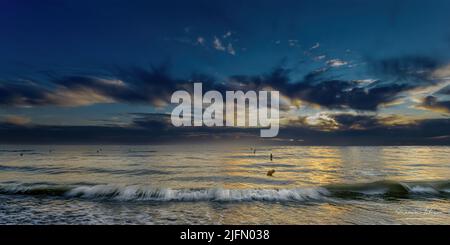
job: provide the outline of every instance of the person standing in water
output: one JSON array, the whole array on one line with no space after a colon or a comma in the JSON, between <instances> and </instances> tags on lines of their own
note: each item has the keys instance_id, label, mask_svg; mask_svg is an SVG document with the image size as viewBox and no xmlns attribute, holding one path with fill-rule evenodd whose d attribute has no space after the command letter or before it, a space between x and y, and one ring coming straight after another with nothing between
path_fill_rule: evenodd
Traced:
<instances>
[{"instance_id":1,"label":"person standing in water","mask_svg":"<svg viewBox=\"0 0 450 245\"><path fill-rule=\"evenodd\" d=\"M271 152L270 157L270 161L274 160L273 159L273 156Z\"/></svg>"}]
</instances>

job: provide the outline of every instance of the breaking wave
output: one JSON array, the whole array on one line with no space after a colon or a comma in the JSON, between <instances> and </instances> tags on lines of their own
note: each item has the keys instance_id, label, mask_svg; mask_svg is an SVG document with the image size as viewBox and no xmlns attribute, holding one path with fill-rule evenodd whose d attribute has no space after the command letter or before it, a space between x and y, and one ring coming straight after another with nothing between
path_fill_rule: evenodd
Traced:
<instances>
[{"instance_id":1,"label":"breaking wave","mask_svg":"<svg viewBox=\"0 0 450 245\"><path fill-rule=\"evenodd\" d=\"M332 185L326 186L326 189L333 193L334 196L341 197L370 196L398 197L399 198L428 197L448 197L450 185L450 181L421 182L407 182L385 181L378 181L376 182L357 184L352 184Z\"/></svg>"},{"instance_id":2,"label":"breaking wave","mask_svg":"<svg viewBox=\"0 0 450 245\"><path fill-rule=\"evenodd\" d=\"M17 184L15 185L4 185L0 186L0 194L59 196L69 198L103 199L125 201L221 201L296 201L319 200L328 195L327 189L319 188L291 189L183 189L155 188L136 186L101 185L83 186L30 185Z\"/></svg>"},{"instance_id":3,"label":"breaking wave","mask_svg":"<svg viewBox=\"0 0 450 245\"><path fill-rule=\"evenodd\" d=\"M184 189L156 188L134 185L129 186L109 185L67 185L45 184L40 183L36 184L20 184L14 183L0 184L0 194L7 195L18 195L49 196L65 198L95 199L106 200L129 201L155 201L159 202L182 201L190 202L203 201L231 202L248 201L271 201L275 202L286 201L296 201L300 202L315 201L326 201L332 198L354 198L373 197L420 198L435 197L446 198L450 197L450 182L418 183L408 183L388 181L375 182L362 184L350 184L330 185L321 187L282 189Z\"/></svg>"}]
</instances>

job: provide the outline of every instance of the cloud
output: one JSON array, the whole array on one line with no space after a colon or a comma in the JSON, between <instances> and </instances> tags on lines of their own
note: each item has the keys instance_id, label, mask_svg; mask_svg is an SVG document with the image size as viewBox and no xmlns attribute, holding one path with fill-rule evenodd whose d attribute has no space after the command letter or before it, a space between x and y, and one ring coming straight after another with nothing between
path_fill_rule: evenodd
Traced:
<instances>
[{"instance_id":1,"label":"cloud","mask_svg":"<svg viewBox=\"0 0 450 245\"><path fill-rule=\"evenodd\" d=\"M232 33L233 32L229 31L227 32L223 35L224 40L225 39L231 37Z\"/></svg>"},{"instance_id":2,"label":"cloud","mask_svg":"<svg viewBox=\"0 0 450 245\"><path fill-rule=\"evenodd\" d=\"M10 82L12 83L2 82L0 84L0 104L8 106L17 106L40 105L45 104L46 102L45 94L48 90L48 89L38 84L32 82L26 81L21 81L19 82Z\"/></svg>"},{"instance_id":3,"label":"cloud","mask_svg":"<svg viewBox=\"0 0 450 245\"><path fill-rule=\"evenodd\" d=\"M220 39L215 36L213 42L213 47L217 50L221 51L225 51L226 49L224 45L222 43Z\"/></svg>"},{"instance_id":4,"label":"cloud","mask_svg":"<svg viewBox=\"0 0 450 245\"><path fill-rule=\"evenodd\" d=\"M161 130L165 130L171 127L170 116L169 114L144 113L133 113L132 116L134 116L131 127L141 128L146 129Z\"/></svg>"},{"instance_id":5,"label":"cloud","mask_svg":"<svg viewBox=\"0 0 450 245\"><path fill-rule=\"evenodd\" d=\"M446 66L441 67L433 71L432 76L433 78L440 79L450 79L450 65L446 65Z\"/></svg>"},{"instance_id":6,"label":"cloud","mask_svg":"<svg viewBox=\"0 0 450 245\"><path fill-rule=\"evenodd\" d=\"M32 125L28 126L5 124L0 124L0 143L16 144L25 143L45 144L56 143L131 144L191 143L199 141L204 142L228 142L241 143L250 142L255 143L280 144L291 143L305 145L450 145L450 119L434 119L418 120L408 124L394 125L389 125L385 123L390 118L378 118L373 115L366 116L345 114L329 115L327 120L331 119L338 123L340 129L334 130L326 130L303 123L282 126L278 137L271 140L264 139L259 137L259 129L248 128L200 127L185 127L177 128L170 125L165 121L166 115L157 115L143 114L134 116L136 117L132 124L127 127L121 126L48 126Z\"/></svg>"},{"instance_id":7,"label":"cloud","mask_svg":"<svg viewBox=\"0 0 450 245\"><path fill-rule=\"evenodd\" d=\"M295 39L289 39L288 41L288 45L291 47L295 47L299 45L299 41Z\"/></svg>"},{"instance_id":8,"label":"cloud","mask_svg":"<svg viewBox=\"0 0 450 245\"><path fill-rule=\"evenodd\" d=\"M416 121L396 115L381 116L375 115L360 114L338 113L330 116L337 122L339 130L370 130L382 128L387 129L391 127L399 127L407 125L412 125L416 124Z\"/></svg>"},{"instance_id":9,"label":"cloud","mask_svg":"<svg viewBox=\"0 0 450 245\"><path fill-rule=\"evenodd\" d=\"M426 109L438 112L450 114L450 101L439 101L438 98L437 98L433 96L428 96L424 98L420 104L416 106L417 108L422 109Z\"/></svg>"},{"instance_id":10,"label":"cloud","mask_svg":"<svg viewBox=\"0 0 450 245\"><path fill-rule=\"evenodd\" d=\"M294 80L291 70L283 67L277 67L270 71L259 75L234 75L220 80L210 75L197 73L184 78L176 78L172 76L167 65L145 69L140 67L124 68L117 68L102 76L90 75L77 75L57 77L51 77L47 80L23 81L0 82L0 105L7 106L39 106L46 105L69 106L80 106L103 103L147 104L158 107L163 107L169 105L171 94L175 91L181 89L191 90L193 81L203 82L204 90L217 90L221 92L228 90L278 90L286 100L296 104L319 106L328 109L339 110L375 111L384 106L390 106L403 99L407 96L416 97L420 94L410 96L421 91L419 99L433 92L449 93L444 88L449 81L432 78L436 75L436 70L442 69L438 62L425 58L412 58L411 57L376 61L372 65L381 79L369 78L354 80L339 79L330 66L313 70L302 77ZM234 46L227 46L228 52L234 54ZM334 61L331 66L337 65L340 61ZM289 108L290 104L284 107Z\"/></svg>"},{"instance_id":11,"label":"cloud","mask_svg":"<svg viewBox=\"0 0 450 245\"><path fill-rule=\"evenodd\" d=\"M317 43L315 44L310 48L311 50L316 49L320 47L320 43Z\"/></svg>"},{"instance_id":12,"label":"cloud","mask_svg":"<svg viewBox=\"0 0 450 245\"><path fill-rule=\"evenodd\" d=\"M331 109L352 109L366 111L375 111L382 105L392 102L398 99L400 93L408 88L408 85L391 84L379 85L373 86L373 82L365 84L371 87L366 86L359 80L329 80L321 78L325 71L311 73L306 75L301 81L290 83L288 77L272 80L271 85L278 89L291 98L296 98L308 103L314 104Z\"/></svg>"},{"instance_id":13,"label":"cloud","mask_svg":"<svg viewBox=\"0 0 450 245\"><path fill-rule=\"evenodd\" d=\"M3 117L3 123L15 125L26 125L30 123L31 121L31 119L27 117L16 115L7 115Z\"/></svg>"},{"instance_id":14,"label":"cloud","mask_svg":"<svg viewBox=\"0 0 450 245\"><path fill-rule=\"evenodd\" d=\"M450 85L447 86L437 91L436 94L445 95L450 95Z\"/></svg>"},{"instance_id":15,"label":"cloud","mask_svg":"<svg viewBox=\"0 0 450 245\"><path fill-rule=\"evenodd\" d=\"M333 115L332 117L337 123L340 130L347 130L352 129L356 130L369 129L374 128L380 126L380 124L379 120L376 116L368 115L363 115L341 114L336 114L338 115Z\"/></svg>"},{"instance_id":16,"label":"cloud","mask_svg":"<svg viewBox=\"0 0 450 245\"><path fill-rule=\"evenodd\" d=\"M338 67L343 66L348 64L348 62L338 59L333 59L329 60L325 63L331 67Z\"/></svg>"},{"instance_id":17,"label":"cloud","mask_svg":"<svg viewBox=\"0 0 450 245\"><path fill-rule=\"evenodd\" d=\"M317 56L313 58L315 61L319 61L325 59L326 57L326 55L321 55Z\"/></svg>"},{"instance_id":18,"label":"cloud","mask_svg":"<svg viewBox=\"0 0 450 245\"><path fill-rule=\"evenodd\" d=\"M230 44L232 43L228 44L227 48L227 52L232 55L236 55L236 52L232 44Z\"/></svg>"},{"instance_id":19,"label":"cloud","mask_svg":"<svg viewBox=\"0 0 450 245\"><path fill-rule=\"evenodd\" d=\"M82 106L101 103L113 103L115 102L114 98L106 94L100 93L97 91L90 88L78 88L73 90L63 87L62 87L54 91L45 95L45 98L48 104L71 107L78 106Z\"/></svg>"},{"instance_id":20,"label":"cloud","mask_svg":"<svg viewBox=\"0 0 450 245\"><path fill-rule=\"evenodd\" d=\"M396 80L390 80L386 78L384 81L375 79L347 80L330 79L332 75L329 68L325 68L314 70L306 75L301 79L293 81L290 77L291 73L290 69L277 68L267 74L255 76L232 76L230 80L237 84L242 84L242 87L249 89L259 89L268 87L279 91L284 95L293 100L300 100L307 103L330 109L350 109L362 111L376 111L382 106L386 106L398 101L405 96L405 92L421 87L431 86L437 83L436 81L414 82L410 83L406 81L399 82Z\"/></svg>"},{"instance_id":21,"label":"cloud","mask_svg":"<svg viewBox=\"0 0 450 245\"><path fill-rule=\"evenodd\" d=\"M161 66L148 69L137 68L117 69L108 77L84 76L66 76L55 78L50 78L46 81L24 82L4 82L0 83L0 105L7 106L42 106L46 105L67 106L81 106L102 103L111 103L150 104L154 106L163 106L170 103L170 97L173 91L189 83L187 80L180 80L172 78L165 66Z\"/></svg>"},{"instance_id":22,"label":"cloud","mask_svg":"<svg viewBox=\"0 0 450 245\"><path fill-rule=\"evenodd\" d=\"M373 114L342 113L330 112L320 112L313 115L304 117L300 117L296 119L292 119L288 124L281 124L285 126L299 125L298 126L311 128L323 131L335 131L358 130L370 130L378 128L386 128L390 126L399 126L413 124L417 123L413 120L396 115L384 116L380 116Z\"/></svg>"},{"instance_id":23,"label":"cloud","mask_svg":"<svg viewBox=\"0 0 450 245\"><path fill-rule=\"evenodd\" d=\"M214 36L213 44L213 48L219 51L222 51L227 53L231 55L236 55L236 53L235 48L234 48L232 43L229 43L225 46L222 42L218 37ZM231 36L231 33L230 34Z\"/></svg>"},{"instance_id":24,"label":"cloud","mask_svg":"<svg viewBox=\"0 0 450 245\"><path fill-rule=\"evenodd\" d=\"M306 117L303 121L303 119L300 120L302 121L304 125L307 125L314 128L326 131L336 130L340 127L337 121L327 113L317 113L317 114L310 116Z\"/></svg>"},{"instance_id":25,"label":"cloud","mask_svg":"<svg viewBox=\"0 0 450 245\"><path fill-rule=\"evenodd\" d=\"M205 45L205 41L206 42L204 37L199 36L197 39L197 44L202 45L202 46Z\"/></svg>"}]
</instances>

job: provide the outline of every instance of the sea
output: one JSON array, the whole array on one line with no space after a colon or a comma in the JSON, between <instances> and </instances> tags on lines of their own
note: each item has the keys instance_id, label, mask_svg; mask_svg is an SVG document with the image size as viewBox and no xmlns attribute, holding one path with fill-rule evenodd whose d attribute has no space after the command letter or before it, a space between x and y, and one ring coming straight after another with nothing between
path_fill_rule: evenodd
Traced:
<instances>
[{"instance_id":1,"label":"sea","mask_svg":"<svg viewBox=\"0 0 450 245\"><path fill-rule=\"evenodd\" d=\"M320 146L251 146L200 144L175 144L166 145L0 145L0 224L235 224L446 224L450 224L450 146L360 146L356 147ZM275 171L271 177L266 174L269 170Z\"/></svg>"}]
</instances>

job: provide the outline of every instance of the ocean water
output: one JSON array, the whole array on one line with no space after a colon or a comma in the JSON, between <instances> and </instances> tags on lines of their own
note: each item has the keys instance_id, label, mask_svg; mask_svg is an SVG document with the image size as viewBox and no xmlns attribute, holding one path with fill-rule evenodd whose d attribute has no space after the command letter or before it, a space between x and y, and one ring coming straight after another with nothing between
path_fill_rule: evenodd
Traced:
<instances>
[{"instance_id":1,"label":"ocean water","mask_svg":"<svg viewBox=\"0 0 450 245\"><path fill-rule=\"evenodd\" d=\"M256 147L256 154L248 146L200 145L120 146L26 146L2 145L0 149L0 224L450 224L450 147L342 147L266 146ZM272 177L265 175L270 168L276 170ZM272 162L269 158L270 152L274 157Z\"/></svg>"}]
</instances>

